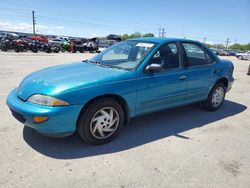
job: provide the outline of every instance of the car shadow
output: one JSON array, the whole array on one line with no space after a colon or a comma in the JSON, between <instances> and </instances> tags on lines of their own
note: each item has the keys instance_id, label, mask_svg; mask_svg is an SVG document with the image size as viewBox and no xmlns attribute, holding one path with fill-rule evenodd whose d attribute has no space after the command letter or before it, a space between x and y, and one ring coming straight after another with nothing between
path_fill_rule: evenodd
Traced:
<instances>
[{"instance_id":1,"label":"car shadow","mask_svg":"<svg viewBox=\"0 0 250 188\"><path fill-rule=\"evenodd\" d=\"M25 126L23 130L23 137L27 144L28 144L35 150L42 154L53 158L62 159L71 159L88 157L117 152L127 150L136 147L164 138L174 135L181 139L189 139L189 138L180 134L191 129L201 127L208 124L243 112L247 107L241 104L225 100L223 105L217 112L208 112L201 109L196 105L191 105L163 111L138 117L131 120L130 124L124 127L120 135L114 140L108 144L96 146L86 144L76 133L71 136L64 138L51 138L42 136L38 134L32 129Z\"/></svg>"}]
</instances>

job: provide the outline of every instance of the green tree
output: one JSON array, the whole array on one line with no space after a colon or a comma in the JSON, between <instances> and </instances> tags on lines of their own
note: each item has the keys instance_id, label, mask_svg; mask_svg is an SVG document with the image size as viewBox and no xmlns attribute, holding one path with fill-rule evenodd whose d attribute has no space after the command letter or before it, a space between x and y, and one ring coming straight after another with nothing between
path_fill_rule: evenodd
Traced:
<instances>
[{"instance_id":1,"label":"green tree","mask_svg":"<svg viewBox=\"0 0 250 188\"><path fill-rule=\"evenodd\" d=\"M141 38L142 36L143 35L139 32L134 32L136 33L131 34L129 38Z\"/></svg>"},{"instance_id":2,"label":"green tree","mask_svg":"<svg viewBox=\"0 0 250 188\"><path fill-rule=\"evenodd\" d=\"M230 46L229 45L229 49L240 50L245 51L249 51L250 49L250 43L246 44L234 44Z\"/></svg>"},{"instance_id":3,"label":"green tree","mask_svg":"<svg viewBox=\"0 0 250 188\"><path fill-rule=\"evenodd\" d=\"M154 34L152 33L147 33L142 36L144 37L154 37Z\"/></svg>"},{"instance_id":4,"label":"green tree","mask_svg":"<svg viewBox=\"0 0 250 188\"><path fill-rule=\"evenodd\" d=\"M129 39L129 35L128 34L124 34L121 36L122 40L126 40Z\"/></svg>"}]
</instances>

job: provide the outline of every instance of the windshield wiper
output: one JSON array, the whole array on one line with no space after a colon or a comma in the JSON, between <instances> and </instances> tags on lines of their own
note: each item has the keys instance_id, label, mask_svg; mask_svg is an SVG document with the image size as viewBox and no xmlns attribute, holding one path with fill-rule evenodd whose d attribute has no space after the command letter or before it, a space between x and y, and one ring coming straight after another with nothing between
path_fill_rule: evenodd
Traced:
<instances>
[{"instance_id":1,"label":"windshield wiper","mask_svg":"<svg viewBox=\"0 0 250 188\"><path fill-rule=\"evenodd\" d=\"M108 64L105 64L98 61L89 61L88 59L88 62L95 64L102 67L106 67L119 69L124 70L129 70L129 69L116 66Z\"/></svg>"},{"instance_id":2,"label":"windshield wiper","mask_svg":"<svg viewBox=\"0 0 250 188\"><path fill-rule=\"evenodd\" d=\"M86 60L82 60L82 62L89 63L88 59L84 59Z\"/></svg>"}]
</instances>

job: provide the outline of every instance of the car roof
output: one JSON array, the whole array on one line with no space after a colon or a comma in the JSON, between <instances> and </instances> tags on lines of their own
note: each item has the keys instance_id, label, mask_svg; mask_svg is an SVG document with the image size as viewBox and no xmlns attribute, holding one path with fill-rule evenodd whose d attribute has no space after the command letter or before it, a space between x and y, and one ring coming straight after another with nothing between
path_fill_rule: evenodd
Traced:
<instances>
[{"instance_id":1,"label":"car roof","mask_svg":"<svg viewBox=\"0 0 250 188\"><path fill-rule=\"evenodd\" d=\"M130 40L134 40L148 42L158 43L161 44L169 42L192 42L201 43L198 41L191 40L187 39L173 38L167 38L151 37L146 37L144 38L138 38L128 39Z\"/></svg>"}]
</instances>

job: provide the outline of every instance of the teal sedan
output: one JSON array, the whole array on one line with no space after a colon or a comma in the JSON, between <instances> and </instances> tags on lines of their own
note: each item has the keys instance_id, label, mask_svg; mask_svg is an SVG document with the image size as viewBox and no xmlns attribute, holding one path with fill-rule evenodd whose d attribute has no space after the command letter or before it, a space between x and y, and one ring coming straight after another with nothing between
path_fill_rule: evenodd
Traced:
<instances>
[{"instance_id":1,"label":"teal sedan","mask_svg":"<svg viewBox=\"0 0 250 188\"><path fill-rule=\"evenodd\" d=\"M214 111L218 109L222 106L226 92L231 89L234 80L233 75L234 68L233 63L227 60L221 60L209 49L198 42L184 39L156 38L139 38L125 41L116 44L98 54L91 59L80 62L47 68L33 73L24 78L19 87L11 91L7 99L7 103L14 117L22 123L34 129L43 135L56 136L67 136L77 131L82 138L88 143L93 144L103 144L110 141L116 137L122 129L123 125L127 124L130 118L178 106L199 102L209 111Z\"/></svg>"}]
</instances>

